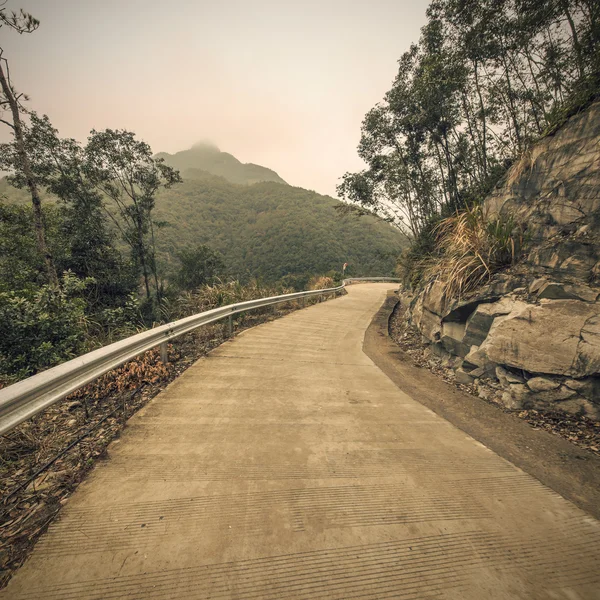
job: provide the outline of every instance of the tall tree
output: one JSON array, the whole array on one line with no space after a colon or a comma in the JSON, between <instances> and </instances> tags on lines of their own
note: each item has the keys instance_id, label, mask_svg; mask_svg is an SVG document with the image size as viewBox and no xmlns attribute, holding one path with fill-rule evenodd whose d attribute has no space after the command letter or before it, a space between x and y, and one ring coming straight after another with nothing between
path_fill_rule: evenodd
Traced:
<instances>
[{"instance_id":1,"label":"tall tree","mask_svg":"<svg viewBox=\"0 0 600 600\"><path fill-rule=\"evenodd\" d=\"M136 139L134 133L124 130L113 130L109 129L100 132L92 131L85 150L87 166L86 173L90 179L113 203L114 210L107 212L131 249L133 260L139 265L143 278L147 301L152 300L151 279L153 279L156 298L160 298L160 288L155 257L155 227L161 225L153 220L153 211L155 204L155 195L160 188L168 188L177 183L182 181L179 172L166 165L163 159L155 159L148 144Z\"/></svg>"},{"instance_id":2,"label":"tall tree","mask_svg":"<svg viewBox=\"0 0 600 600\"><path fill-rule=\"evenodd\" d=\"M451 212L483 197L517 157L552 124L566 102L580 103L598 91L600 60L600 8L596 0L433 0L427 11L428 22L422 30L420 41L401 57L397 76L382 102L365 115L358 152L369 167L360 173L347 173L337 191L343 198L376 211L416 237L439 214Z\"/></svg>"},{"instance_id":3,"label":"tall tree","mask_svg":"<svg viewBox=\"0 0 600 600\"><path fill-rule=\"evenodd\" d=\"M87 286L91 309L95 306L120 305L133 289L131 269L113 245L112 236L107 227L103 196L87 176L84 150L76 140L60 137L47 116L40 117L34 111L30 116L30 123L23 127L23 139L31 170L36 186L61 200L55 211L59 222L58 229L48 243L55 248L55 261L61 271L68 270L82 278L94 278L94 283ZM19 158L15 142L0 145L0 167L14 172L10 179L13 185L20 188L27 188L27 181L23 173L18 170Z\"/></svg>"},{"instance_id":4,"label":"tall tree","mask_svg":"<svg viewBox=\"0 0 600 600\"><path fill-rule=\"evenodd\" d=\"M58 286L58 278L53 258L47 243L45 231L39 191L31 166L24 142L24 128L20 113L24 111L21 100L26 98L23 94L16 91L11 81L8 61L4 55L4 50L0 46L0 110L8 108L10 113L10 120L0 118L1 122L10 128L14 137L18 160L15 166L16 170L22 173L25 180L31 196L33 209L33 219L38 251L43 256L46 267L47 278L50 285ZM15 31L20 34L33 32L39 27L39 21L21 9L20 13L8 13L4 7L0 7L0 28L6 27Z\"/></svg>"}]
</instances>

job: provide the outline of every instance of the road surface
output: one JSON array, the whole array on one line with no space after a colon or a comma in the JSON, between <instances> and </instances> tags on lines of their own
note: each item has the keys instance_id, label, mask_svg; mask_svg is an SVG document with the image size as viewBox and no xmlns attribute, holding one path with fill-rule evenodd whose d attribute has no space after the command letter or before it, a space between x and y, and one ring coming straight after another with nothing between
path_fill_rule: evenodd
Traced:
<instances>
[{"instance_id":1,"label":"road surface","mask_svg":"<svg viewBox=\"0 0 600 600\"><path fill-rule=\"evenodd\" d=\"M33 600L294 599L509 599L600 599L600 523L399 390L361 350L365 331L391 284L351 285L347 296L302 310L245 332L197 362L134 417L120 440L110 446L109 459L99 464L77 491L0 598Z\"/></svg>"}]
</instances>

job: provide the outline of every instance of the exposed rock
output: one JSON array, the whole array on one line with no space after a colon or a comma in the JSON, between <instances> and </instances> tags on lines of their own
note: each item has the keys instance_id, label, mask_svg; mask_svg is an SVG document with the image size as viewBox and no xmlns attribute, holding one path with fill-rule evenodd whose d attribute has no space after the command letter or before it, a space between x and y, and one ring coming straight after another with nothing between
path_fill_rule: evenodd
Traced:
<instances>
[{"instance_id":1,"label":"exposed rock","mask_svg":"<svg viewBox=\"0 0 600 600\"><path fill-rule=\"evenodd\" d=\"M426 309L422 298L419 298L416 303L412 311L412 320L415 325L429 341L435 341L439 340L441 332L441 317Z\"/></svg>"},{"instance_id":2,"label":"exposed rock","mask_svg":"<svg viewBox=\"0 0 600 600\"><path fill-rule=\"evenodd\" d=\"M461 357L449 355L443 358L441 365L445 368L457 369L461 367L463 360Z\"/></svg>"},{"instance_id":3,"label":"exposed rock","mask_svg":"<svg viewBox=\"0 0 600 600\"><path fill-rule=\"evenodd\" d=\"M522 384L511 384L508 390L501 395L501 403L507 408L513 410L521 410L531 405L530 398L530 393L527 387Z\"/></svg>"},{"instance_id":4,"label":"exposed rock","mask_svg":"<svg viewBox=\"0 0 600 600\"><path fill-rule=\"evenodd\" d=\"M570 118L564 126L532 147L485 200L487 215L507 215L526 226L528 242L527 253L518 263L502 273L495 274L490 282L459 298L446 298L438 281L417 292L411 304L412 321L450 367L457 369L457 377L464 381L498 381L499 392L492 392L482 385L482 395L513 409L534 406L541 411L556 408L600 418L600 103L597 99L589 108ZM452 357L465 357L454 364Z\"/></svg>"},{"instance_id":5,"label":"exposed rock","mask_svg":"<svg viewBox=\"0 0 600 600\"><path fill-rule=\"evenodd\" d=\"M487 370L483 367L477 367L479 368L475 369L469 373L470 376L474 378L479 378L485 375Z\"/></svg>"},{"instance_id":6,"label":"exposed rock","mask_svg":"<svg viewBox=\"0 0 600 600\"><path fill-rule=\"evenodd\" d=\"M475 378L471 374L467 373L461 369L458 369L455 374L455 381L460 384L469 385L473 384Z\"/></svg>"},{"instance_id":7,"label":"exposed rock","mask_svg":"<svg viewBox=\"0 0 600 600\"><path fill-rule=\"evenodd\" d=\"M431 344L431 350L433 355L439 358L444 359L450 356L450 355L446 350L442 344L442 343L438 341Z\"/></svg>"},{"instance_id":8,"label":"exposed rock","mask_svg":"<svg viewBox=\"0 0 600 600\"><path fill-rule=\"evenodd\" d=\"M600 420L600 407L586 399L579 396L559 403L558 407L565 412L576 415L584 415L595 420Z\"/></svg>"},{"instance_id":9,"label":"exposed rock","mask_svg":"<svg viewBox=\"0 0 600 600\"><path fill-rule=\"evenodd\" d=\"M565 385L574 390L578 391L583 389L586 385L586 380L567 379L566 381L565 379Z\"/></svg>"},{"instance_id":10,"label":"exposed rock","mask_svg":"<svg viewBox=\"0 0 600 600\"><path fill-rule=\"evenodd\" d=\"M495 372L496 372L496 376L502 386L507 387L511 383L525 383L525 379L521 376L513 373L509 371L501 366L497 366Z\"/></svg>"},{"instance_id":11,"label":"exposed rock","mask_svg":"<svg viewBox=\"0 0 600 600\"><path fill-rule=\"evenodd\" d=\"M585 281L592 278L595 265L600 260L600 253L597 244L575 239L566 239L558 238L547 243L549 244L532 249L529 255L529 261L536 267L541 267L552 272L553 278L575 278Z\"/></svg>"},{"instance_id":12,"label":"exposed rock","mask_svg":"<svg viewBox=\"0 0 600 600\"><path fill-rule=\"evenodd\" d=\"M575 376L582 375L590 375L600 372L600 307L597 305L592 305L596 309L596 313L590 316L585 322L580 331L580 340L575 364L576 372L568 373Z\"/></svg>"},{"instance_id":13,"label":"exposed rock","mask_svg":"<svg viewBox=\"0 0 600 600\"><path fill-rule=\"evenodd\" d=\"M527 381L527 385L529 389L535 392L539 392L552 390L556 389L560 387L560 381L556 381L556 380L538 376L532 378Z\"/></svg>"},{"instance_id":14,"label":"exposed rock","mask_svg":"<svg viewBox=\"0 0 600 600\"><path fill-rule=\"evenodd\" d=\"M507 315L514 309L515 301L509 298L504 298L499 301L492 303L480 303L468 319L466 323L464 336L462 342L468 345L480 345L486 338L495 318L501 315Z\"/></svg>"},{"instance_id":15,"label":"exposed rock","mask_svg":"<svg viewBox=\"0 0 600 600\"><path fill-rule=\"evenodd\" d=\"M547 279L545 278L537 278L530 284L529 289L530 294L534 294L540 289L547 283Z\"/></svg>"},{"instance_id":16,"label":"exposed rock","mask_svg":"<svg viewBox=\"0 0 600 600\"><path fill-rule=\"evenodd\" d=\"M535 394L534 401L539 401L547 403L553 403L569 399L577 395L577 392L563 385L554 389L547 390L539 392Z\"/></svg>"},{"instance_id":17,"label":"exposed rock","mask_svg":"<svg viewBox=\"0 0 600 600\"><path fill-rule=\"evenodd\" d=\"M581 300L587 302L595 302L600 292L588 286L553 282L546 282L540 286L537 296L538 299L572 299Z\"/></svg>"},{"instance_id":18,"label":"exposed rock","mask_svg":"<svg viewBox=\"0 0 600 600\"><path fill-rule=\"evenodd\" d=\"M532 372L583 377L600 371L600 306L573 300L557 300L555 301L544 301L540 306L520 304L508 315L496 319L485 342L481 346L479 352L483 352L493 362Z\"/></svg>"},{"instance_id":19,"label":"exposed rock","mask_svg":"<svg viewBox=\"0 0 600 600\"><path fill-rule=\"evenodd\" d=\"M600 403L600 377L588 377L588 378L576 380L574 379L569 379L564 382L566 386L578 392L582 396L596 403Z\"/></svg>"},{"instance_id":20,"label":"exposed rock","mask_svg":"<svg viewBox=\"0 0 600 600\"><path fill-rule=\"evenodd\" d=\"M440 339L446 351L450 353L460 357L464 357L468 354L469 350L469 346L459 341L452 337L448 336L444 336Z\"/></svg>"},{"instance_id":21,"label":"exposed rock","mask_svg":"<svg viewBox=\"0 0 600 600\"><path fill-rule=\"evenodd\" d=\"M423 294L423 307L430 312L443 317L444 311L445 298L443 285L438 281L436 280L426 288Z\"/></svg>"}]
</instances>

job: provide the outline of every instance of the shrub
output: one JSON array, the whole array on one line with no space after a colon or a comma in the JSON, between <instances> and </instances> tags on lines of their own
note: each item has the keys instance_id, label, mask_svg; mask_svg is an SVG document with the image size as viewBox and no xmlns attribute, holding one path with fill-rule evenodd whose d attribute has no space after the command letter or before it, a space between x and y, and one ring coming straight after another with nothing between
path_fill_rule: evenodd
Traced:
<instances>
[{"instance_id":1,"label":"shrub","mask_svg":"<svg viewBox=\"0 0 600 600\"><path fill-rule=\"evenodd\" d=\"M183 292L175 302L170 315L173 318L180 318L222 306L255 299L289 293L294 291L281 286L265 285L255 280L251 280L248 284L243 285L238 281L223 282L219 281L211 285L208 284L201 286L192 292Z\"/></svg>"},{"instance_id":2,"label":"shrub","mask_svg":"<svg viewBox=\"0 0 600 600\"><path fill-rule=\"evenodd\" d=\"M60 289L45 284L29 295L12 291L0 292L0 382L5 384L36 373L79 355L86 350L86 338L87 324L85 316L86 301L81 296L90 281L79 279L68 271L63 277Z\"/></svg>"},{"instance_id":3,"label":"shrub","mask_svg":"<svg viewBox=\"0 0 600 600\"><path fill-rule=\"evenodd\" d=\"M309 280L308 285L308 289L311 290L325 289L335 287L336 283L332 277L326 276L314 276Z\"/></svg>"}]
</instances>

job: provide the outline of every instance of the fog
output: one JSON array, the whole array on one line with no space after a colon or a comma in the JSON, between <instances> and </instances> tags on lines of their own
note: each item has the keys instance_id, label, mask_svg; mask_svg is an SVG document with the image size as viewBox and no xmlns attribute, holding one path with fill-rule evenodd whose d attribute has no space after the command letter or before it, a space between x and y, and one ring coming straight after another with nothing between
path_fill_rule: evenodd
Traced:
<instances>
[{"instance_id":1,"label":"fog","mask_svg":"<svg viewBox=\"0 0 600 600\"><path fill-rule=\"evenodd\" d=\"M394 79L397 59L418 37L428 2L377 0L354 2L335 0L293 2L264 0L211 2L184 0L161 2L154 0L8 0L8 9L26 9L42 22L34 34L20 36L4 27L0 33L15 87L31 97L28 107L49 116L62 135L84 140L91 128L129 128L150 144L155 152L175 152L207 139L244 162L253 162L273 169L289 183L332 195L343 172L362 168L356 152L363 115L382 98ZM0 139L8 137L5 127Z\"/></svg>"}]
</instances>

